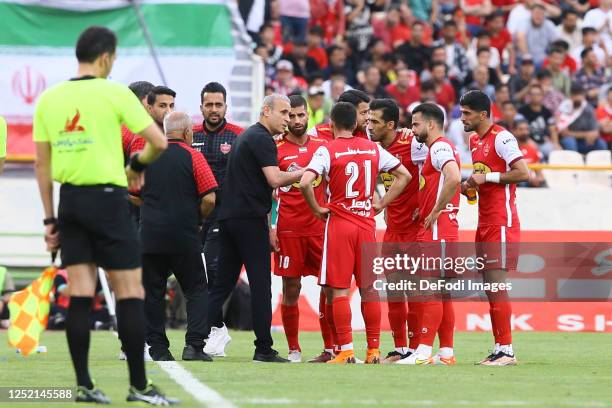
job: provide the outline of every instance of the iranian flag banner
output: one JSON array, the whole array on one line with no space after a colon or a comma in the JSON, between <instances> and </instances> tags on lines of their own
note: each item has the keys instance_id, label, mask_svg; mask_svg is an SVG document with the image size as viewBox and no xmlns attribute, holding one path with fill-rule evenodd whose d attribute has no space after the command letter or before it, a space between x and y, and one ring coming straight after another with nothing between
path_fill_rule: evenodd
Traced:
<instances>
[{"instance_id":1,"label":"iranian flag banner","mask_svg":"<svg viewBox=\"0 0 612 408\"><path fill-rule=\"evenodd\" d=\"M9 123L8 159L33 159L34 147L31 138L32 117L38 98L45 89L76 74L75 45L80 32L88 26L99 25L108 27L116 33L119 41L116 61L110 79L126 84L143 79L157 85L165 84L177 92L176 108L193 114L199 112L200 91L206 82L213 81L228 84L236 59L235 42L232 32L232 10L224 0L192 1L60 0L0 0L0 13L2 24L0 35L0 115Z\"/></svg>"}]
</instances>

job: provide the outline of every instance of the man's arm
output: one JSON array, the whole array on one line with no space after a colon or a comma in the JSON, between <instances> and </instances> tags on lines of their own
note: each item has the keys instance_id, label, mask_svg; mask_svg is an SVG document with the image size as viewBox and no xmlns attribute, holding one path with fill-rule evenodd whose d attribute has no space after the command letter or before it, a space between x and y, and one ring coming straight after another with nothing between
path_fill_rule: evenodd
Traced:
<instances>
[{"instance_id":1,"label":"man's arm","mask_svg":"<svg viewBox=\"0 0 612 408\"><path fill-rule=\"evenodd\" d=\"M445 210L448 205L460 186L461 180L461 174L456 161L452 160L446 163L442 169L442 173L444 177L444 182L437 201L431 213L424 219L424 226L426 230L436 221L442 211Z\"/></svg>"},{"instance_id":2,"label":"man's arm","mask_svg":"<svg viewBox=\"0 0 612 408\"><path fill-rule=\"evenodd\" d=\"M394 177L394 179L389 189L381 199L377 201L374 205L377 214L378 213L388 206L388 205L400 195L411 180L412 177L406 168L402 165L401 165L390 172Z\"/></svg>"},{"instance_id":3,"label":"man's arm","mask_svg":"<svg viewBox=\"0 0 612 408\"><path fill-rule=\"evenodd\" d=\"M472 174L466 183L469 186L474 186L483 184L486 182L490 182L500 184L515 184L527 181L529 180L529 169L524 159L520 159L512 163L510 171L502 173L495 172L484 174Z\"/></svg>"},{"instance_id":4,"label":"man's arm","mask_svg":"<svg viewBox=\"0 0 612 408\"><path fill-rule=\"evenodd\" d=\"M278 166L267 166L262 168L262 170L270 187L275 188L287 186L299 181L304 173L303 169L295 170L297 171L287 172L281 171Z\"/></svg>"},{"instance_id":5,"label":"man's arm","mask_svg":"<svg viewBox=\"0 0 612 408\"><path fill-rule=\"evenodd\" d=\"M574 131L567 129L562 132L562 136L567 136L576 138L577 139L595 139L599 137L599 131L597 130L585 131Z\"/></svg>"},{"instance_id":6,"label":"man's arm","mask_svg":"<svg viewBox=\"0 0 612 408\"><path fill-rule=\"evenodd\" d=\"M321 207L317 201L314 193L314 189L312 185L313 181L318 177L314 172L310 171L305 171L300 181L300 188L303 195L305 199L312 211L318 218L325 219L330 212L329 208Z\"/></svg>"},{"instance_id":7,"label":"man's arm","mask_svg":"<svg viewBox=\"0 0 612 408\"><path fill-rule=\"evenodd\" d=\"M128 185L131 190L140 190L144 184L144 168L140 168L144 165L148 165L158 158L167 147L167 140L159 128L155 123L153 123L139 133L147 142L143 150L137 154L133 155L130 163L126 168L126 173L128 181Z\"/></svg>"},{"instance_id":8,"label":"man's arm","mask_svg":"<svg viewBox=\"0 0 612 408\"><path fill-rule=\"evenodd\" d=\"M200 214L203 219L207 217L213 210L215 206L216 196L215 192L210 192L202 197L200 205Z\"/></svg>"},{"instance_id":9,"label":"man's arm","mask_svg":"<svg viewBox=\"0 0 612 408\"><path fill-rule=\"evenodd\" d=\"M36 142L36 153L35 172L41 198L45 219L55 218L54 212L53 193L53 185L51 173L51 146L49 142ZM59 247L59 235L56 228L57 224L50 224L45 226L45 239L48 251L56 251Z\"/></svg>"}]
</instances>

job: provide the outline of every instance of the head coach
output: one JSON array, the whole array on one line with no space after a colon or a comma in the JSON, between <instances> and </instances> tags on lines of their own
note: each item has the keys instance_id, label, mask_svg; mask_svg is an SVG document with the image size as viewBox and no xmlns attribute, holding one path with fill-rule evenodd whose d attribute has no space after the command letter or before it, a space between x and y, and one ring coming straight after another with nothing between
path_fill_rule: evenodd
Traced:
<instances>
[{"instance_id":1,"label":"head coach","mask_svg":"<svg viewBox=\"0 0 612 408\"><path fill-rule=\"evenodd\" d=\"M33 120L33 138L36 144L36 174L45 215L45 238L48 250L56 251L61 247L61 258L68 271L71 298L66 324L67 340L77 379L76 400L80 402L108 403L108 398L94 386L89 374L88 363L90 314L97 281L96 265L108 272L117 299L118 332L127 358L131 386L127 401L168 400L146 379L143 354L145 333L143 304L144 292L141 282L141 265L139 241L134 223L130 221L126 187L141 188L145 167L156 159L167 147L167 140L136 97L126 86L107 80L116 57L117 37L107 28L94 26L87 29L80 35L76 47L78 73L76 77L47 89L38 100ZM148 140L144 150L133 157L125 172L121 133L121 124ZM58 218L54 214L52 179L61 184Z\"/></svg>"},{"instance_id":2,"label":"head coach","mask_svg":"<svg viewBox=\"0 0 612 408\"><path fill-rule=\"evenodd\" d=\"M208 327L220 327L222 316L222 305L235 286L243 264L246 269L250 286L254 329L256 335L254 361L267 362L289 362L279 356L272 348L273 341L270 333L272 313L271 306L271 264L268 216L271 210L273 189L299 181L304 170L284 172L278 168L277 149L272 135L283 133L289 121L290 103L288 97L275 94L264 97L259 121L247 129L234 142L228 163L222 197L224 204L219 211L220 243L219 266L218 275L209 293Z\"/></svg>"},{"instance_id":3,"label":"head coach","mask_svg":"<svg viewBox=\"0 0 612 408\"><path fill-rule=\"evenodd\" d=\"M143 203L141 207L141 236L143 247L143 282L145 289L145 312L147 319L147 330L146 339L152 359L156 361L170 361L174 359L169 350L169 342L165 332L165 295L168 276L173 272L186 298L187 329L182 359L212 361L203 351L206 323L207 291L205 270L201 254L201 244L198 225L201 219L206 218L214 208L217 184L207 161L201 153L190 147L193 136L191 119L187 114L180 112L171 112L163 120L163 126L168 139L168 150L147 169L144 186L140 193Z\"/></svg>"}]
</instances>

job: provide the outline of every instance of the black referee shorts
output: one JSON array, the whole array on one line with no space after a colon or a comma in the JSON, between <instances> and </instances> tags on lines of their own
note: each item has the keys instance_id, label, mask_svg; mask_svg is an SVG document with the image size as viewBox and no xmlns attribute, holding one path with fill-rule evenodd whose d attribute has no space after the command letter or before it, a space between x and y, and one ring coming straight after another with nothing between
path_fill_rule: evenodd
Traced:
<instances>
[{"instance_id":1,"label":"black referee shorts","mask_svg":"<svg viewBox=\"0 0 612 408\"><path fill-rule=\"evenodd\" d=\"M107 270L130 269L141 267L140 244L135 225L130 218L129 203L127 199L127 192L125 188L112 185L80 186L65 184L61 186L58 219L62 262L64 266L86 263L93 263Z\"/></svg>"}]
</instances>

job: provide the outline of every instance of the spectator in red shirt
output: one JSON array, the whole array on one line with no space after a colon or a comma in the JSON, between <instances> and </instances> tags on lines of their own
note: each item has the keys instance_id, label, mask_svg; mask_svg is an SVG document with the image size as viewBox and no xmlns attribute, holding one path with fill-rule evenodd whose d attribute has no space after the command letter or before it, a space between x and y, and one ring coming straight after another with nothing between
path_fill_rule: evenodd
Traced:
<instances>
[{"instance_id":1,"label":"spectator in red shirt","mask_svg":"<svg viewBox=\"0 0 612 408\"><path fill-rule=\"evenodd\" d=\"M327 53L321 45L323 40L324 32L321 26L314 26L310 28L307 39L308 49L307 55L315 60L318 65L320 69L325 69L328 65L328 58Z\"/></svg>"},{"instance_id":2,"label":"spectator in red shirt","mask_svg":"<svg viewBox=\"0 0 612 408\"><path fill-rule=\"evenodd\" d=\"M502 118L502 107L504 103L510 101L510 95L509 88L506 84L501 84L496 87L495 94L495 99L491 106L491 115L494 122L499 122Z\"/></svg>"},{"instance_id":3,"label":"spectator in red shirt","mask_svg":"<svg viewBox=\"0 0 612 408\"><path fill-rule=\"evenodd\" d=\"M486 28L490 36L490 45L498 50L502 64L503 62L504 51L507 50L509 58L507 62L508 66L508 72L511 76L516 73L516 66L514 47L512 37L508 30L505 28L504 15L500 12L496 12L486 17Z\"/></svg>"},{"instance_id":4,"label":"spectator in red shirt","mask_svg":"<svg viewBox=\"0 0 612 408\"><path fill-rule=\"evenodd\" d=\"M567 75L570 76L574 74L577 70L577 63L575 59L569 54L569 46L567 42L561 39L562 40L557 40L551 44L551 50L559 50L562 56L562 62L560 66L561 70ZM543 67L547 67L550 62L549 58L546 58L543 63Z\"/></svg>"},{"instance_id":5,"label":"spectator in red shirt","mask_svg":"<svg viewBox=\"0 0 612 408\"><path fill-rule=\"evenodd\" d=\"M482 17L489 15L494 11L490 0L460 0L460 7L465 15L465 21L469 32L473 36L482 30Z\"/></svg>"},{"instance_id":6,"label":"spectator in red shirt","mask_svg":"<svg viewBox=\"0 0 612 408\"><path fill-rule=\"evenodd\" d=\"M612 149L612 86L609 86L607 93L607 99L601 100L599 105L596 111L596 117L599 123L600 127L600 131L601 137L607 144L609 149Z\"/></svg>"},{"instance_id":7,"label":"spectator in red shirt","mask_svg":"<svg viewBox=\"0 0 612 408\"><path fill-rule=\"evenodd\" d=\"M310 24L314 26L321 26L324 30L324 40L326 44L330 44L333 42L339 42L345 32L346 24L344 9L344 0L310 0L311 4L311 15Z\"/></svg>"},{"instance_id":8,"label":"spectator in red shirt","mask_svg":"<svg viewBox=\"0 0 612 408\"><path fill-rule=\"evenodd\" d=\"M397 82L386 87L386 92L393 98L394 98L403 111L407 109L410 104L419 100L420 100L420 92L419 87L415 85L410 85L413 79L412 72L406 68L403 68L397 71Z\"/></svg>"},{"instance_id":9,"label":"spectator in red shirt","mask_svg":"<svg viewBox=\"0 0 612 408\"><path fill-rule=\"evenodd\" d=\"M518 142L523 157L527 164L537 164L541 162L542 154L539 150L535 142L531 141L529 124L525 119L521 119L516 122L514 129L512 131ZM541 187L545 185L545 180L541 170L529 170L529 180L522 186L535 187Z\"/></svg>"},{"instance_id":10,"label":"spectator in red shirt","mask_svg":"<svg viewBox=\"0 0 612 408\"><path fill-rule=\"evenodd\" d=\"M435 101L446 109L447 113L451 112L455 104L456 98L455 90L447 77L447 68L445 64L441 62L436 62L432 64L431 69L432 79L435 86Z\"/></svg>"}]
</instances>

